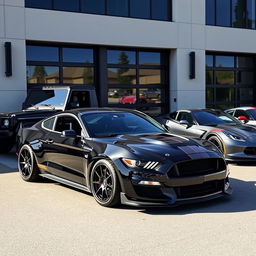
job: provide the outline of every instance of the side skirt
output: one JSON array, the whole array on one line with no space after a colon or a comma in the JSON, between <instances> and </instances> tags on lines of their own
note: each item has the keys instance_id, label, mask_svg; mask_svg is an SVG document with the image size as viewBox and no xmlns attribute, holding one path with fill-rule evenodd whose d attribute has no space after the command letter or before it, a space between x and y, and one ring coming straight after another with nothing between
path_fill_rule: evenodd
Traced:
<instances>
[{"instance_id":1,"label":"side skirt","mask_svg":"<svg viewBox=\"0 0 256 256\"><path fill-rule=\"evenodd\" d=\"M75 188L83 191L91 193L91 192L86 186L70 181L59 177L51 174L40 174L41 177L45 178L61 183Z\"/></svg>"}]
</instances>

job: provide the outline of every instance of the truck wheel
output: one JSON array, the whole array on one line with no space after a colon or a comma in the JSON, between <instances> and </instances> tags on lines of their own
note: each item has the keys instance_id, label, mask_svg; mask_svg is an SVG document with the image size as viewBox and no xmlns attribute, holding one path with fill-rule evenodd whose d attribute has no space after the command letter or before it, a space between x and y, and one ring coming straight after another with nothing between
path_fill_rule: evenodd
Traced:
<instances>
[{"instance_id":1,"label":"truck wheel","mask_svg":"<svg viewBox=\"0 0 256 256\"><path fill-rule=\"evenodd\" d=\"M6 140L0 141L0 152L1 154L5 153L9 153L10 151L13 147L15 143L11 138L10 140Z\"/></svg>"}]
</instances>

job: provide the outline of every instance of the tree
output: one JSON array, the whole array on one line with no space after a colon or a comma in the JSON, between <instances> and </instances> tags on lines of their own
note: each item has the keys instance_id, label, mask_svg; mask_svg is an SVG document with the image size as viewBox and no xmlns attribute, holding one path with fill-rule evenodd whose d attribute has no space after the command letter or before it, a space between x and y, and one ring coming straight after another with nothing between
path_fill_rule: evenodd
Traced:
<instances>
[{"instance_id":1,"label":"tree","mask_svg":"<svg viewBox=\"0 0 256 256\"><path fill-rule=\"evenodd\" d=\"M128 76L125 76L123 75L129 71L129 69L127 68L119 68L117 72L117 78L119 82L119 84L131 84L131 78L128 74ZM122 51L119 56L119 64L124 65L130 64L129 63L129 58L126 53Z\"/></svg>"},{"instance_id":2,"label":"tree","mask_svg":"<svg viewBox=\"0 0 256 256\"><path fill-rule=\"evenodd\" d=\"M43 83L46 81L44 81L46 76L48 75L46 71L44 66L36 66L33 73L33 78L36 78L37 79L37 83Z\"/></svg>"}]
</instances>

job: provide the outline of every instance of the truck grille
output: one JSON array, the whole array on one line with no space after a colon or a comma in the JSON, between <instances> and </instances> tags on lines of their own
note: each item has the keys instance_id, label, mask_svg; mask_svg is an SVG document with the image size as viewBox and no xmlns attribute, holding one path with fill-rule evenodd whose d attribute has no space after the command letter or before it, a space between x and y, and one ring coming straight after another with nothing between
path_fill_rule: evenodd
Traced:
<instances>
[{"instance_id":1,"label":"truck grille","mask_svg":"<svg viewBox=\"0 0 256 256\"><path fill-rule=\"evenodd\" d=\"M175 189L176 194L178 199L184 199L188 198L199 197L207 195L216 193L224 190L224 180L216 180L214 181L206 182L202 184L197 185L193 185L176 188Z\"/></svg>"},{"instance_id":2,"label":"truck grille","mask_svg":"<svg viewBox=\"0 0 256 256\"><path fill-rule=\"evenodd\" d=\"M173 166L168 173L169 178L178 177L189 177L205 175L211 174L222 171L226 169L226 165L224 160L220 158L213 158L209 159L204 159L194 160L178 163Z\"/></svg>"}]
</instances>

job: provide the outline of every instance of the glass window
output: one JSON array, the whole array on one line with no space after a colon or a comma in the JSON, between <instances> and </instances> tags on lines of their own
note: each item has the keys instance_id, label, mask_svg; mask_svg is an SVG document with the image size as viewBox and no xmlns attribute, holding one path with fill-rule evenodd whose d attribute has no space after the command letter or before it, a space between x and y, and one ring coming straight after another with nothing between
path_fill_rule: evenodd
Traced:
<instances>
[{"instance_id":1,"label":"glass window","mask_svg":"<svg viewBox=\"0 0 256 256\"><path fill-rule=\"evenodd\" d=\"M206 88L206 102L214 102L214 88Z\"/></svg>"},{"instance_id":2,"label":"glass window","mask_svg":"<svg viewBox=\"0 0 256 256\"><path fill-rule=\"evenodd\" d=\"M216 67L234 68L234 60L235 60L234 56L216 56Z\"/></svg>"},{"instance_id":3,"label":"glass window","mask_svg":"<svg viewBox=\"0 0 256 256\"><path fill-rule=\"evenodd\" d=\"M136 84L136 69L118 68L108 68L108 84L125 84L123 85L130 84Z\"/></svg>"},{"instance_id":4,"label":"glass window","mask_svg":"<svg viewBox=\"0 0 256 256\"><path fill-rule=\"evenodd\" d=\"M223 26L230 26L231 19L230 14L230 0L216 0L216 25Z\"/></svg>"},{"instance_id":5,"label":"glass window","mask_svg":"<svg viewBox=\"0 0 256 256\"><path fill-rule=\"evenodd\" d=\"M59 79L59 69L58 67L50 66L27 66L27 82L31 84L57 84L60 82Z\"/></svg>"},{"instance_id":6,"label":"glass window","mask_svg":"<svg viewBox=\"0 0 256 256\"><path fill-rule=\"evenodd\" d=\"M124 16L128 16L128 0L107 0L107 12L109 15Z\"/></svg>"},{"instance_id":7,"label":"glass window","mask_svg":"<svg viewBox=\"0 0 256 256\"><path fill-rule=\"evenodd\" d=\"M68 84L93 84L94 82L94 69L90 67L63 67L63 83Z\"/></svg>"},{"instance_id":8,"label":"glass window","mask_svg":"<svg viewBox=\"0 0 256 256\"><path fill-rule=\"evenodd\" d=\"M160 65L161 61L161 54L158 52L139 52L139 64L142 65Z\"/></svg>"},{"instance_id":9,"label":"glass window","mask_svg":"<svg viewBox=\"0 0 256 256\"><path fill-rule=\"evenodd\" d=\"M187 123L193 124L194 121L191 113L185 112L180 112L177 118L178 122L179 121L185 120L189 122Z\"/></svg>"},{"instance_id":10,"label":"glass window","mask_svg":"<svg viewBox=\"0 0 256 256\"><path fill-rule=\"evenodd\" d=\"M231 85L235 84L234 73L233 71L217 71L215 72L216 76L216 84L223 85Z\"/></svg>"},{"instance_id":11,"label":"glass window","mask_svg":"<svg viewBox=\"0 0 256 256\"><path fill-rule=\"evenodd\" d=\"M206 25L215 25L215 0L206 0Z\"/></svg>"},{"instance_id":12,"label":"glass window","mask_svg":"<svg viewBox=\"0 0 256 256\"><path fill-rule=\"evenodd\" d=\"M239 71L238 74L238 78L237 80L238 84L245 85L253 85L255 82L255 76L254 72L246 71Z\"/></svg>"},{"instance_id":13,"label":"glass window","mask_svg":"<svg viewBox=\"0 0 256 256\"><path fill-rule=\"evenodd\" d=\"M105 0L81 0L81 11L83 12L95 14L105 14Z\"/></svg>"},{"instance_id":14,"label":"glass window","mask_svg":"<svg viewBox=\"0 0 256 256\"><path fill-rule=\"evenodd\" d=\"M139 103L152 103L156 104L161 103L161 89L159 88L141 88L139 91Z\"/></svg>"},{"instance_id":15,"label":"glass window","mask_svg":"<svg viewBox=\"0 0 256 256\"><path fill-rule=\"evenodd\" d=\"M246 2L243 0L244 1L238 0L232 0L232 26L235 27L241 28L245 27L245 22L246 6Z\"/></svg>"},{"instance_id":16,"label":"glass window","mask_svg":"<svg viewBox=\"0 0 256 256\"><path fill-rule=\"evenodd\" d=\"M248 57L240 56L238 57L237 58L237 67L240 68L254 68L255 66L255 58L253 57Z\"/></svg>"},{"instance_id":17,"label":"glass window","mask_svg":"<svg viewBox=\"0 0 256 256\"><path fill-rule=\"evenodd\" d=\"M51 9L52 7L52 0L25 0L25 6L27 7L36 8L40 8Z\"/></svg>"},{"instance_id":18,"label":"glass window","mask_svg":"<svg viewBox=\"0 0 256 256\"><path fill-rule=\"evenodd\" d=\"M38 46L34 46L28 45L26 48L26 55L27 61L42 61L53 62L57 62L59 61L59 57L58 48L56 47Z\"/></svg>"},{"instance_id":19,"label":"glass window","mask_svg":"<svg viewBox=\"0 0 256 256\"><path fill-rule=\"evenodd\" d=\"M247 0L247 19L246 23L248 29L249 28L255 29L256 27L256 1L254 0Z\"/></svg>"},{"instance_id":20,"label":"glass window","mask_svg":"<svg viewBox=\"0 0 256 256\"><path fill-rule=\"evenodd\" d=\"M233 88L216 88L216 101L219 102L230 102L235 100L235 89Z\"/></svg>"},{"instance_id":21,"label":"glass window","mask_svg":"<svg viewBox=\"0 0 256 256\"><path fill-rule=\"evenodd\" d=\"M152 19L159 20L170 20L171 15L171 11L169 6L170 4L169 0L151 0L152 2Z\"/></svg>"},{"instance_id":22,"label":"glass window","mask_svg":"<svg viewBox=\"0 0 256 256\"><path fill-rule=\"evenodd\" d=\"M54 0L54 9L65 11L77 11L78 13L79 9L79 0Z\"/></svg>"},{"instance_id":23,"label":"glass window","mask_svg":"<svg viewBox=\"0 0 256 256\"><path fill-rule=\"evenodd\" d=\"M51 118L43 122L43 127L50 130L53 130L54 120L55 122L55 117L54 117L52 118Z\"/></svg>"},{"instance_id":24,"label":"glass window","mask_svg":"<svg viewBox=\"0 0 256 256\"><path fill-rule=\"evenodd\" d=\"M211 55L206 55L206 67L213 67L213 56Z\"/></svg>"},{"instance_id":25,"label":"glass window","mask_svg":"<svg viewBox=\"0 0 256 256\"><path fill-rule=\"evenodd\" d=\"M73 48L63 48L63 61L66 62L84 63L92 63L94 62L93 57L93 50L91 49Z\"/></svg>"},{"instance_id":26,"label":"glass window","mask_svg":"<svg viewBox=\"0 0 256 256\"><path fill-rule=\"evenodd\" d=\"M253 88L240 88L240 100L243 101L253 101L254 99L254 92Z\"/></svg>"},{"instance_id":27,"label":"glass window","mask_svg":"<svg viewBox=\"0 0 256 256\"><path fill-rule=\"evenodd\" d=\"M107 53L107 60L108 64L136 64L136 55L135 51L128 51L112 50L108 50Z\"/></svg>"},{"instance_id":28,"label":"glass window","mask_svg":"<svg viewBox=\"0 0 256 256\"><path fill-rule=\"evenodd\" d=\"M123 88L122 89L118 88L118 89L113 88L109 88L108 93L108 103L111 104L133 104L137 103L136 92L136 88L131 88L127 89Z\"/></svg>"},{"instance_id":29,"label":"glass window","mask_svg":"<svg viewBox=\"0 0 256 256\"><path fill-rule=\"evenodd\" d=\"M213 71L211 71L207 70L206 73L206 84L208 85L212 85L214 83L213 80Z\"/></svg>"},{"instance_id":30,"label":"glass window","mask_svg":"<svg viewBox=\"0 0 256 256\"><path fill-rule=\"evenodd\" d=\"M140 18L150 18L150 0L130 0L130 15L131 17Z\"/></svg>"},{"instance_id":31,"label":"glass window","mask_svg":"<svg viewBox=\"0 0 256 256\"><path fill-rule=\"evenodd\" d=\"M142 84L161 84L161 70L157 69L140 69L139 72L139 83Z\"/></svg>"}]
</instances>

